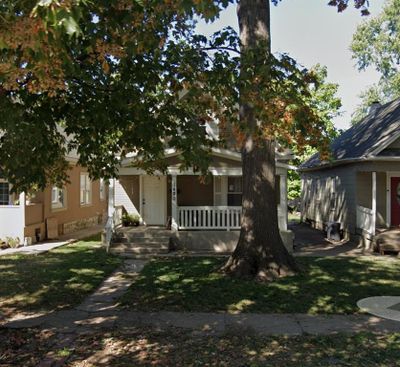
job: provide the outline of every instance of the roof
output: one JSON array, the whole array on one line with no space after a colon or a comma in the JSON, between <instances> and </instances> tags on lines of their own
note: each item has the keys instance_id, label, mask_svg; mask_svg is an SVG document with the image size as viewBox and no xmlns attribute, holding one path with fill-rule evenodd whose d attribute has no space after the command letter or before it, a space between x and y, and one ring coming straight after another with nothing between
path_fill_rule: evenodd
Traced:
<instances>
[{"instance_id":1,"label":"roof","mask_svg":"<svg viewBox=\"0 0 400 367\"><path fill-rule=\"evenodd\" d=\"M348 163L349 161L368 160L375 157L386 148L400 136L400 98L379 107L368 115L360 122L347 130L332 142L330 147L331 161L321 161L319 153L315 154L300 166L298 170L316 169L320 167Z\"/></svg>"},{"instance_id":2,"label":"roof","mask_svg":"<svg viewBox=\"0 0 400 367\"><path fill-rule=\"evenodd\" d=\"M297 168L287 163L293 157L291 150L287 149L282 151L276 150L276 166L287 169L294 170ZM241 162L241 154L235 151L227 149L217 148L212 148L210 153L214 156L229 159L234 161ZM121 167L126 167L130 166L137 156L137 153L130 153L126 158L121 161ZM170 148L165 150L165 158L178 156L182 153L173 148Z\"/></svg>"}]
</instances>

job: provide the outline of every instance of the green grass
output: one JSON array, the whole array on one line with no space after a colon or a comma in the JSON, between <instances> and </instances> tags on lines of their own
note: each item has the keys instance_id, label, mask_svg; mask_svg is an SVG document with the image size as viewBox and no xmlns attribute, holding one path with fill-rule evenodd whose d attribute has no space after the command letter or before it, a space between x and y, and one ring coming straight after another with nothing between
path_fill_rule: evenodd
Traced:
<instances>
[{"instance_id":1,"label":"green grass","mask_svg":"<svg viewBox=\"0 0 400 367\"><path fill-rule=\"evenodd\" d=\"M359 299L372 296L400 294L399 261L386 261L361 258L297 258L302 270L300 274L280 279L269 284L231 279L219 273L218 269L225 260L213 258L184 258L176 259L155 260L147 264L123 298L122 303L127 307L135 310L152 311L162 310L181 311L225 312L286 313L333 314L351 314L359 312L356 303Z\"/></svg>"},{"instance_id":2,"label":"green grass","mask_svg":"<svg viewBox=\"0 0 400 367\"><path fill-rule=\"evenodd\" d=\"M16 312L47 311L78 305L85 297L96 289L104 278L112 272L122 261L118 258L107 254L100 244L99 235L69 245L60 247L49 252L37 255L26 255L20 254L0 257L0 312L8 316Z\"/></svg>"}]
</instances>

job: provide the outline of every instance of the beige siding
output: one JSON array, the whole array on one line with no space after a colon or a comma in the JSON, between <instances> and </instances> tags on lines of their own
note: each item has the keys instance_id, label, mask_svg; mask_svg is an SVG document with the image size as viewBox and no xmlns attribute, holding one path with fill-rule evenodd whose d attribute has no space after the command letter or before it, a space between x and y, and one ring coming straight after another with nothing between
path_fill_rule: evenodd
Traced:
<instances>
[{"instance_id":1,"label":"beige siding","mask_svg":"<svg viewBox=\"0 0 400 367\"><path fill-rule=\"evenodd\" d=\"M400 164L397 162L383 161L372 161L344 165L339 167L324 169L317 171L304 172L302 175L303 188L302 192L303 204L302 214L303 218L317 221L318 214L322 220L327 219L318 207L318 201L315 193L315 189L318 179L323 180L330 176L338 178L338 191L339 205L334 215L339 218L345 229L351 233L355 233L356 221L356 206L361 205L371 209L372 193L372 177L371 172L377 172L377 226L385 226L387 219L387 193L386 182L387 172L400 172ZM327 195L326 190L322 190L324 198Z\"/></svg>"},{"instance_id":2,"label":"beige siding","mask_svg":"<svg viewBox=\"0 0 400 367\"><path fill-rule=\"evenodd\" d=\"M363 207L371 209L372 207L372 172L356 172L357 192L356 191L357 198L357 205L363 206ZM377 185L376 200L377 204L376 223L378 227L382 227L386 225L387 216L386 213L386 172L377 172Z\"/></svg>"},{"instance_id":3,"label":"beige siding","mask_svg":"<svg viewBox=\"0 0 400 367\"><path fill-rule=\"evenodd\" d=\"M372 208L372 176L371 172L357 172L356 174L357 192L356 191L357 197L357 204L370 209Z\"/></svg>"},{"instance_id":4,"label":"beige siding","mask_svg":"<svg viewBox=\"0 0 400 367\"><path fill-rule=\"evenodd\" d=\"M123 205L127 212L133 214L139 214L140 210L140 181L138 175L127 175L125 176L121 176L115 183L115 206Z\"/></svg>"},{"instance_id":5,"label":"beige siding","mask_svg":"<svg viewBox=\"0 0 400 367\"><path fill-rule=\"evenodd\" d=\"M347 232L354 233L356 224L355 185L355 171L349 166L346 166L337 168L305 173L302 176L302 182L303 186L302 193L302 218L316 222L318 226L322 226L322 224L331 221L337 221L342 223L342 228Z\"/></svg>"},{"instance_id":6,"label":"beige siding","mask_svg":"<svg viewBox=\"0 0 400 367\"><path fill-rule=\"evenodd\" d=\"M377 213L376 220L377 226L382 227L386 226L387 218L387 200L386 177L386 173L384 172L378 172L377 175Z\"/></svg>"}]
</instances>

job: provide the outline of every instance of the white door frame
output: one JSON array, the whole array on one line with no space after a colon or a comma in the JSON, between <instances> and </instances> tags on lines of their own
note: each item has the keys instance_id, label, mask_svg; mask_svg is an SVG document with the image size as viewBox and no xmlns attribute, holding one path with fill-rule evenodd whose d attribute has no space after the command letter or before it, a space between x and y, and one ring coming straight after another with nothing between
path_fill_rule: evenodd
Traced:
<instances>
[{"instance_id":1,"label":"white door frame","mask_svg":"<svg viewBox=\"0 0 400 367\"><path fill-rule=\"evenodd\" d=\"M145 216L143 204L144 194L144 188L145 178L148 177L159 177L162 183L162 199L164 206L164 218L163 223L158 224L163 226L166 222L167 218L167 176L161 175L156 175L152 176L146 175L141 175L139 179L140 185L140 214L143 220L143 224L146 225L148 224L145 221Z\"/></svg>"},{"instance_id":2,"label":"white door frame","mask_svg":"<svg viewBox=\"0 0 400 367\"><path fill-rule=\"evenodd\" d=\"M387 193L386 200L386 215L387 217L386 224L389 229L391 225L391 178L394 177L400 177L400 171L394 171L392 172L386 172L386 189Z\"/></svg>"}]
</instances>

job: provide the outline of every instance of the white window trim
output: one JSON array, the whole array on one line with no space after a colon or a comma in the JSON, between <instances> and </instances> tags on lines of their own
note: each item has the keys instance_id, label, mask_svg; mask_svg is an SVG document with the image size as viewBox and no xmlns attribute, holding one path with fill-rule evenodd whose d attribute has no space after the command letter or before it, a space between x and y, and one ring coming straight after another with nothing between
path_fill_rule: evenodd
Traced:
<instances>
[{"instance_id":1,"label":"white window trim","mask_svg":"<svg viewBox=\"0 0 400 367\"><path fill-rule=\"evenodd\" d=\"M243 183L241 184L242 188L242 190L240 191L230 191L229 188L229 178L240 179L242 180L243 179L242 176L228 176L227 181L227 205L230 205L228 204L229 200L229 195L241 195L239 196L243 197Z\"/></svg>"},{"instance_id":2,"label":"white window trim","mask_svg":"<svg viewBox=\"0 0 400 367\"><path fill-rule=\"evenodd\" d=\"M90 179L89 174L85 172L81 172L80 175L79 190L80 188L80 199L79 197L80 202L80 206L88 206L92 205L92 200L93 200L92 196L93 191L92 186L92 182ZM82 187L82 177L85 177L85 187L83 190ZM82 190L84 193L83 198L85 199L83 202L82 197ZM87 199L87 193L89 193L89 200L85 200Z\"/></svg>"},{"instance_id":3,"label":"white window trim","mask_svg":"<svg viewBox=\"0 0 400 367\"><path fill-rule=\"evenodd\" d=\"M65 187L60 188L55 186L54 185L51 189L51 209L53 212L65 210L67 209L67 191ZM57 197L59 197L59 191L62 191L63 195L63 200L62 204L58 199L57 201L53 201L53 190L56 189L57 191Z\"/></svg>"},{"instance_id":4,"label":"white window trim","mask_svg":"<svg viewBox=\"0 0 400 367\"><path fill-rule=\"evenodd\" d=\"M105 180L101 178L99 181L99 195L100 201L105 201L106 199L106 185Z\"/></svg>"}]
</instances>

